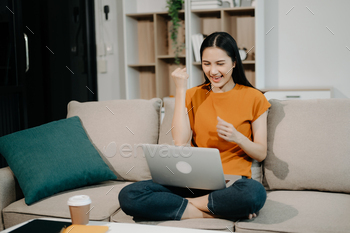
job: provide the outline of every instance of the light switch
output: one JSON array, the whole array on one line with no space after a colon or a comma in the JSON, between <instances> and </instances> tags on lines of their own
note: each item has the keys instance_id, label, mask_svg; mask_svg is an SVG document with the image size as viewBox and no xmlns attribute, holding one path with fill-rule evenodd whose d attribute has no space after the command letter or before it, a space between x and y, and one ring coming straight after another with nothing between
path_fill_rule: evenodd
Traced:
<instances>
[{"instance_id":1,"label":"light switch","mask_svg":"<svg viewBox=\"0 0 350 233\"><path fill-rule=\"evenodd\" d=\"M107 60L98 60L98 72L101 73L107 73Z\"/></svg>"}]
</instances>

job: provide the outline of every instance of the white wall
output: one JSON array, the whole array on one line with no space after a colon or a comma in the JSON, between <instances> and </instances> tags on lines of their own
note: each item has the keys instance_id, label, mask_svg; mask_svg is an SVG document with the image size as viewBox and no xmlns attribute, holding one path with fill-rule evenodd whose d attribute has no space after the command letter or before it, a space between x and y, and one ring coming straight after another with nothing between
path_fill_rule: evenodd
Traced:
<instances>
[{"instance_id":1,"label":"white wall","mask_svg":"<svg viewBox=\"0 0 350 233\"><path fill-rule=\"evenodd\" d=\"M123 44L122 23L122 0L94 0L95 4L95 20L97 52L98 53L97 62L106 61L106 70L104 71L98 69L98 100L100 101L104 100L121 99L125 99L125 81L123 77L124 71L123 58L124 54L122 44ZM107 45L111 45L113 48L113 53L109 54L101 52L102 48ZM103 5L109 5L110 9L110 13L108 15L108 21L106 21L103 9Z\"/></svg>"},{"instance_id":2,"label":"white wall","mask_svg":"<svg viewBox=\"0 0 350 233\"><path fill-rule=\"evenodd\" d=\"M286 1L274 0L262 0L264 8L264 29L265 33L264 43L265 67L264 74L258 74L265 79L265 87L288 87L292 88L297 87L308 87L312 88L323 87L333 87L333 97L338 98L350 98L350 13L349 15L350 4L350 0L338 0L334 1L324 0L290 0ZM274 27L267 35L266 34L272 27Z\"/></svg>"}]
</instances>

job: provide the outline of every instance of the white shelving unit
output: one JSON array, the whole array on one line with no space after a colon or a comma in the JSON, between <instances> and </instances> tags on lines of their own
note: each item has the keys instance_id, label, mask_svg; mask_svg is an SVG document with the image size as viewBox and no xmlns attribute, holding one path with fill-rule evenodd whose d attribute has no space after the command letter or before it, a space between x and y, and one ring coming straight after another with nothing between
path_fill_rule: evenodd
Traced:
<instances>
[{"instance_id":1,"label":"white shelving unit","mask_svg":"<svg viewBox=\"0 0 350 233\"><path fill-rule=\"evenodd\" d=\"M126 98L131 99L145 98L146 99L157 97L162 98L174 95L174 87L170 76L172 69L175 69L174 62L174 55L169 51L170 41L168 38L168 22L170 18L166 11L156 12L138 12L138 0L123 0L123 17L125 78ZM179 38L184 40L186 48L181 57L181 67L186 66L190 77L187 84L189 88L203 83L204 78L200 63L194 61L193 51L191 41L191 36L195 34L200 33L208 35L213 32L218 31L225 31L232 35L236 40L239 47L249 50L248 57L244 64L246 75L253 85L256 83L262 83L256 80L255 69L257 62L253 55L256 49L255 38L257 28L256 25L255 13L256 9L252 7L224 8L199 10L191 10L191 4L190 0L185 0L184 9L180 11L180 17L184 22L184 38ZM153 2L156 0L142 0Z\"/></svg>"}]
</instances>

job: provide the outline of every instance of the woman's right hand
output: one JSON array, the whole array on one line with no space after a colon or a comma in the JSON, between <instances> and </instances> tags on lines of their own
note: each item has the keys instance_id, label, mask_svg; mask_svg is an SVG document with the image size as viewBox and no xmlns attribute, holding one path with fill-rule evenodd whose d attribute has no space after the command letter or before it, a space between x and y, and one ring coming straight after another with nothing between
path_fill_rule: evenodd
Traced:
<instances>
[{"instance_id":1,"label":"woman's right hand","mask_svg":"<svg viewBox=\"0 0 350 233\"><path fill-rule=\"evenodd\" d=\"M185 90L187 89L187 80L189 77L189 76L186 71L186 68L180 69L182 68L178 68L174 70L171 75L175 83L176 89Z\"/></svg>"}]
</instances>

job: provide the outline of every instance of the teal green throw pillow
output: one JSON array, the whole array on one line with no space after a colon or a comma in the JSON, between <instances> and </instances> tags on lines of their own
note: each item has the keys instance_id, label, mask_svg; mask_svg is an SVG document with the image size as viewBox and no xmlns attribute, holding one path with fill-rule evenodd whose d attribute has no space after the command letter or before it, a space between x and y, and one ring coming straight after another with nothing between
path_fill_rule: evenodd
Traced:
<instances>
[{"instance_id":1,"label":"teal green throw pillow","mask_svg":"<svg viewBox=\"0 0 350 233\"><path fill-rule=\"evenodd\" d=\"M117 178L101 157L88 138L86 133L78 116L70 118L56 121L33 128L17 132L6 136L0 137L0 152L5 158L17 179L25 197L25 201L28 205L59 192Z\"/></svg>"}]
</instances>

